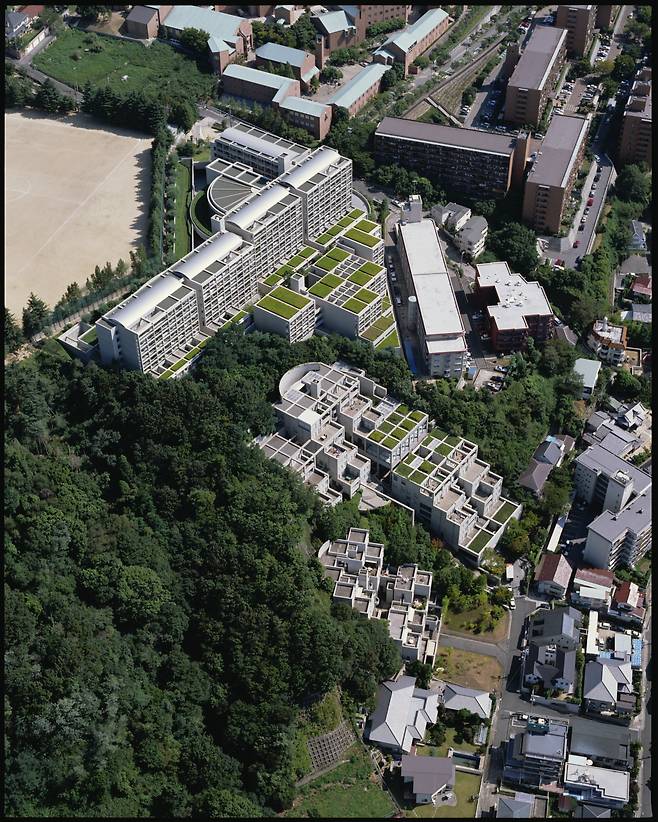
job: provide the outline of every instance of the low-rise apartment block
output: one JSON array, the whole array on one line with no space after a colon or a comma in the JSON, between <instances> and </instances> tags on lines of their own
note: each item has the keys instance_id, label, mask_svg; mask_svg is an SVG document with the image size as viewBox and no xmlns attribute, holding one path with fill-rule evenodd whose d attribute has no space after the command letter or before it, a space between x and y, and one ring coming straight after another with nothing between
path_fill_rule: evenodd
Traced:
<instances>
[{"instance_id":1,"label":"low-rise apartment block","mask_svg":"<svg viewBox=\"0 0 658 822\"><path fill-rule=\"evenodd\" d=\"M378 691L376 708L369 718L366 730L366 735L369 742L397 754L408 754L416 741L424 739L428 726L437 722L438 713L438 694L434 691L417 688L415 677L401 676L395 681L388 681L381 684Z\"/></svg>"},{"instance_id":2,"label":"low-rise apartment block","mask_svg":"<svg viewBox=\"0 0 658 822\"><path fill-rule=\"evenodd\" d=\"M384 544L370 543L368 530L351 528L346 539L323 543L318 555L326 573L335 583L332 598L334 602L347 604L368 618L378 618L388 621L390 635L405 660L433 664L435 660L439 628L439 618L428 613L432 582L432 573L420 570L416 564L408 564L393 568L383 566Z\"/></svg>"},{"instance_id":3,"label":"low-rise apartment block","mask_svg":"<svg viewBox=\"0 0 658 822\"><path fill-rule=\"evenodd\" d=\"M593 393L597 383L601 367L601 363L597 361L584 358L578 358L575 362L573 372L581 378L583 383L582 399L587 400L591 399Z\"/></svg>"},{"instance_id":4,"label":"low-rise apartment block","mask_svg":"<svg viewBox=\"0 0 658 822\"><path fill-rule=\"evenodd\" d=\"M467 256L467 259L474 260L484 252L488 230L488 222L483 216L475 215L468 219L459 231L454 235L454 241L457 248Z\"/></svg>"},{"instance_id":5,"label":"low-rise apartment block","mask_svg":"<svg viewBox=\"0 0 658 822\"><path fill-rule=\"evenodd\" d=\"M564 778L564 794L575 797L581 801L608 808L622 809L629 802L630 790L630 773L626 771L621 771L594 766L586 755L581 756L570 754L565 767Z\"/></svg>"},{"instance_id":6,"label":"low-rise apartment block","mask_svg":"<svg viewBox=\"0 0 658 822\"><path fill-rule=\"evenodd\" d=\"M492 472L489 464L477 458L478 446L460 437L450 436L436 427L395 467L391 477L391 493L394 498L411 507L422 522L435 534L443 539L449 547L460 552L465 562L477 566L485 560L487 548L493 548L499 541L510 518L520 516L521 506L502 497L502 477Z\"/></svg>"},{"instance_id":7,"label":"low-rise apartment block","mask_svg":"<svg viewBox=\"0 0 658 822\"><path fill-rule=\"evenodd\" d=\"M616 584L608 612L608 616L617 621L628 624L635 628L641 627L646 614L645 592L639 588L637 584L629 581L621 581Z\"/></svg>"},{"instance_id":8,"label":"low-rise apartment block","mask_svg":"<svg viewBox=\"0 0 658 822\"><path fill-rule=\"evenodd\" d=\"M621 566L632 567L651 547L651 476L597 444L590 447L575 459L574 487L578 497L603 511L589 524L583 559L594 567L612 570Z\"/></svg>"},{"instance_id":9,"label":"low-rise apartment block","mask_svg":"<svg viewBox=\"0 0 658 822\"><path fill-rule=\"evenodd\" d=\"M488 198L504 196L512 185L520 185L528 151L527 140L482 130L453 127L389 117L385 117L377 127L374 138L375 158L380 165L399 165L419 173L439 183L449 191L461 192L475 197Z\"/></svg>"},{"instance_id":10,"label":"low-rise apartment block","mask_svg":"<svg viewBox=\"0 0 658 822\"><path fill-rule=\"evenodd\" d=\"M652 165L652 103L651 90L652 69L644 66L637 74L624 112L617 156L619 165L630 163L646 163L650 168Z\"/></svg>"},{"instance_id":11,"label":"low-rise apartment block","mask_svg":"<svg viewBox=\"0 0 658 822\"><path fill-rule=\"evenodd\" d=\"M538 126L545 108L559 78L566 56L567 30L543 26L536 26L507 84L504 112L504 119L508 122L522 126L533 127Z\"/></svg>"},{"instance_id":12,"label":"low-rise apartment block","mask_svg":"<svg viewBox=\"0 0 658 822\"><path fill-rule=\"evenodd\" d=\"M567 753L567 736L569 725L566 721L531 716L524 720L518 720L513 714L509 721L508 740L505 744L505 761L503 773L503 781L514 786L525 786L541 790L553 790L559 786Z\"/></svg>"},{"instance_id":13,"label":"low-rise apartment block","mask_svg":"<svg viewBox=\"0 0 658 822\"><path fill-rule=\"evenodd\" d=\"M584 673L583 698L584 707L587 712L606 715L630 716L634 712L636 702L633 687L632 667L630 661L599 656L597 660L586 661Z\"/></svg>"},{"instance_id":14,"label":"low-rise apartment block","mask_svg":"<svg viewBox=\"0 0 658 822\"><path fill-rule=\"evenodd\" d=\"M312 150L299 144L294 143L250 125L239 123L220 132L215 139L211 147L211 160L221 159L231 162L239 162L251 167L255 172L271 180L290 170L310 156Z\"/></svg>"},{"instance_id":15,"label":"low-rise apartment block","mask_svg":"<svg viewBox=\"0 0 658 822\"><path fill-rule=\"evenodd\" d=\"M550 611L540 610L530 617L528 631L528 647L523 651L522 662L522 692L526 692L530 689L539 688L545 693L555 691L570 694L574 694L576 682L576 653L580 645L580 629L582 625L582 613L570 607L561 607Z\"/></svg>"},{"instance_id":16,"label":"low-rise apartment block","mask_svg":"<svg viewBox=\"0 0 658 822\"><path fill-rule=\"evenodd\" d=\"M449 27L451 20L446 12L440 8L435 8L426 12L413 24L405 27L399 32L395 32L388 37L381 47L374 51L374 60L388 65L397 62L403 64L405 76L409 71L410 67L414 60L425 52Z\"/></svg>"},{"instance_id":17,"label":"low-rise apartment block","mask_svg":"<svg viewBox=\"0 0 658 822\"><path fill-rule=\"evenodd\" d=\"M539 283L526 281L522 276L511 272L507 262L494 262L476 265L477 272L474 292L486 310L492 349L497 352L523 351L530 336L539 345L543 344L551 337L554 323L554 315L543 288Z\"/></svg>"},{"instance_id":18,"label":"low-rise apartment block","mask_svg":"<svg viewBox=\"0 0 658 822\"><path fill-rule=\"evenodd\" d=\"M379 93L383 76L391 67L378 63L371 63L346 83L333 95L327 101L331 106L345 110L351 118L359 111L373 98Z\"/></svg>"},{"instance_id":19,"label":"low-rise apartment block","mask_svg":"<svg viewBox=\"0 0 658 822\"><path fill-rule=\"evenodd\" d=\"M576 5L572 6L564 5L557 7L555 27L567 30L567 39L566 43L568 56L572 57L581 58L587 54L592 40L595 21L595 5Z\"/></svg>"},{"instance_id":20,"label":"low-rise apartment block","mask_svg":"<svg viewBox=\"0 0 658 822\"><path fill-rule=\"evenodd\" d=\"M609 322L606 316L601 320L595 320L587 338L588 347L603 361L613 366L619 366L623 364L626 358L627 338L627 328L623 325L615 325Z\"/></svg>"},{"instance_id":21,"label":"low-rise apartment block","mask_svg":"<svg viewBox=\"0 0 658 822\"><path fill-rule=\"evenodd\" d=\"M588 723L586 730L582 724L572 728L569 749L570 754L588 757L595 766L624 770L628 769L630 762L630 747L629 732L622 727L616 726L607 726L596 723Z\"/></svg>"},{"instance_id":22,"label":"low-rise apartment block","mask_svg":"<svg viewBox=\"0 0 658 822\"><path fill-rule=\"evenodd\" d=\"M308 92L313 78L319 76L319 70L316 66L314 55L300 49L292 48L275 43L267 42L255 50L256 62L256 67L267 72L271 67L279 70L289 66L295 79L299 81L303 91Z\"/></svg>"},{"instance_id":23,"label":"low-rise apartment block","mask_svg":"<svg viewBox=\"0 0 658 822\"><path fill-rule=\"evenodd\" d=\"M464 328L444 256L439 241L434 220L423 219L418 222L399 223L397 227L397 246L409 292L415 299L415 304L410 301L408 319L410 327L415 331L424 360L425 370L431 376L460 379L465 367L467 350Z\"/></svg>"},{"instance_id":24,"label":"low-rise apartment block","mask_svg":"<svg viewBox=\"0 0 658 822\"><path fill-rule=\"evenodd\" d=\"M582 164L587 142L586 138L590 125L589 115L585 117L566 115L556 113L552 118L540 149L528 173L524 190L522 215L524 221L540 233L559 234L562 220L575 181Z\"/></svg>"}]
</instances>

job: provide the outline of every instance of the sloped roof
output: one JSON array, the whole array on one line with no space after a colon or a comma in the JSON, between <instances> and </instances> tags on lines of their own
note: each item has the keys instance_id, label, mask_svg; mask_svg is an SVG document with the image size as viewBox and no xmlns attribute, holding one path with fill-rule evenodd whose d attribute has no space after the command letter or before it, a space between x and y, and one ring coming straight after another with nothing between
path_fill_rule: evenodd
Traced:
<instances>
[{"instance_id":1,"label":"sloped roof","mask_svg":"<svg viewBox=\"0 0 658 822\"><path fill-rule=\"evenodd\" d=\"M542 555L539 565L535 571L535 582L553 582L560 585L566 589L568 587L572 571L571 566L563 554L547 553Z\"/></svg>"},{"instance_id":2,"label":"sloped roof","mask_svg":"<svg viewBox=\"0 0 658 822\"><path fill-rule=\"evenodd\" d=\"M546 462L541 462L531 457L528 467L519 477L518 482L520 486L525 487L534 492L540 492L543 488L551 472L553 466Z\"/></svg>"},{"instance_id":3,"label":"sloped roof","mask_svg":"<svg viewBox=\"0 0 658 822\"><path fill-rule=\"evenodd\" d=\"M537 448L534 455L535 459L549 463L553 466L557 465L561 458L563 453L563 450L557 442L553 441L544 440Z\"/></svg>"},{"instance_id":4,"label":"sloped roof","mask_svg":"<svg viewBox=\"0 0 658 822\"><path fill-rule=\"evenodd\" d=\"M414 739L423 738L427 725L437 722L438 695L427 690L415 688L415 677L402 676L397 682L389 681L382 684L379 689L376 708L371 717L369 741L409 751Z\"/></svg>"},{"instance_id":5,"label":"sloped roof","mask_svg":"<svg viewBox=\"0 0 658 822\"><path fill-rule=\"evenodd\" d=\"M270 42L262 45L255 51L256 57L278 63L288 63L299 68L303 66L305 59L311 55L300 49L293 48Z\"/></svg>"},{"instance_id":6,"label":"sloped roof","mask_svg":"<svg viewBox=\"0 0 658 822\"><path fill-rule=\"evenodd\" d=\"M534 803L532 799L527 800L514 798L500 794L496 814L496 818L512 818L527 819L531 818Z\"/></svg>"},{"instance_id":7,"label":"sloped roof","mask_svg":"<svg viewBox=\"0 0 658 822\"><path fill-rule=\"evenodd\" d=\"M414 794L421 794L432 795L446 786L453 787L455 783L455 766L453 758L443 757L417 756L402 755L401 760L401 774L403 778L408 777L413 779L412 788Z\"/></svg>"},{"instance_id":8,"label":"sloped roof","mask_svg":"<svg viewBox=\"0 0 658 822\"><path fill-rule=\"evenodd\" d=\"M446 683L443 695L443 702L446 709L455 710L465 709L478 716L483 719L489 718L491 713L491 698L489 693L484 691L467 688L456 684Z\"/></svg>"}]
</instances>

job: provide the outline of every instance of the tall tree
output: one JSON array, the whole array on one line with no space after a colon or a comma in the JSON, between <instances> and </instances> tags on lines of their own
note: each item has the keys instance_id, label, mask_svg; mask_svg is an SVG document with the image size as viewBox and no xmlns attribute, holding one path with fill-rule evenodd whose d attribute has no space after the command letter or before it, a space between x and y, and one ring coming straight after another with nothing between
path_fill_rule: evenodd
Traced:
<instances>
[{"instance_id":1,"label":"tall tree","mask_svg":"<svg viewBox=\"0 0 658 822\"><path fill-rule=\"evenodd\" d=\"M49 324L51 315L46 303L31 292L29 296L27 306L23 309L22 322L23 332L25 336L29 338L41 331Z\"/></svg>"}]
</instances>

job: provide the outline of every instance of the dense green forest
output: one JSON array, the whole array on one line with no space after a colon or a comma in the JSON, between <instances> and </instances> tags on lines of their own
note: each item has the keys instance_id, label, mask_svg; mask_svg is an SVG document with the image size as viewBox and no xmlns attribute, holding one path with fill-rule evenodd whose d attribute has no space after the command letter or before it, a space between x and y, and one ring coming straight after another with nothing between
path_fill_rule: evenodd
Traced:
<instances>
[{"instance_id":1,"label":"dense green forest","mask_svg":"<svg viewBox=\"0 0 658 822\"><path fill-rule=\"evenodd\" d=\"M297 477L267 459L251 444L252 436L273 430L278 379L300 361L344 359L364 368L394 394L444 420L449 403L452 430L472 436L491 424L485 451L499 465L520 463L539 441L554 410L554 378L544 377L546 356L498 396L477 398L443 383L414 392L406 363L400 358L339 337L315 338L291 347L283 338L231 329L215 337L192 377L162 383L140 374L80 365L50 341L32 357L6 369L5 413L6 699L6 812L13 816L266 815L291 805L299 772L295 752L299 707L340 684L345 700L370 705L378 682L398 670L401 661L383 623L363 620L350 609L333 606L315 551L323 539L343 536L350 525L368 524L373 538L386 541L388 562L416 561L435 572L435 593L458 602L482 596L484 577L475 577L400 509L384 508L365 521L354 500L328 511Z\"/></svg>"}]
</instances>

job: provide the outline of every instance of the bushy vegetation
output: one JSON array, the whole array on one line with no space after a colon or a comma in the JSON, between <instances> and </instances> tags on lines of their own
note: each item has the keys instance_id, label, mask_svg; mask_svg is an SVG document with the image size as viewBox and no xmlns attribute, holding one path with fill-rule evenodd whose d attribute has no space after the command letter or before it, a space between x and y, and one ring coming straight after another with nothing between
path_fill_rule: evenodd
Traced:
<instances>
[{"instance_id":1,"label":"bushy vegetation","mask_svg":"<svg viewBox=\"0 0 658 822\"><path fill-rule=\"evenodd\" d=\"M404 18L396 17L388 20L385 20L374 23L369 26L366 31L366 36L374 38L395 31L404 27L405 23Z\"/></svg>"},{"instance_id":2,"label":"bushy vegetation","mask_svg":"<svg viewBox=\"0 0 658 822\"><path fill-rule=\"evenodd\" d=\"M309 13L305 13L290 27L284 27L273 24L265 24L257 20L252 21L252 26L255 49L268 42L271 42L313 53L315 48L316 31L311 21Z\"/></svg>"},{"instance_id":3,"label":"bushy vegetation","mask_svg":"<svg viewBox=\"0 0 658 822\"><path fill-rule=\"evenodd\" d=\"M21 108L28 107L44 111L51 114L62 113L69 113L78 107L73 98L58 91L50 80L46 80L42 85L38 85L15 69L11 63L5 61L5 95L4 102L5 108Z\"/></svg>"},{"instance_id":4,"label":"bushy vegetation","mask_svg":"<svg viewBox=\"0 0 658 822\"><path fill-rule=\"evenodd\" d=\"M309 146L316 142L313 136L306 129L290 125L279 112L269 107L264 108L257 104L252 107L248 107L226 99L221 99L221 107L241 119L294 142Z\"/></svg>"}]
</instances>

